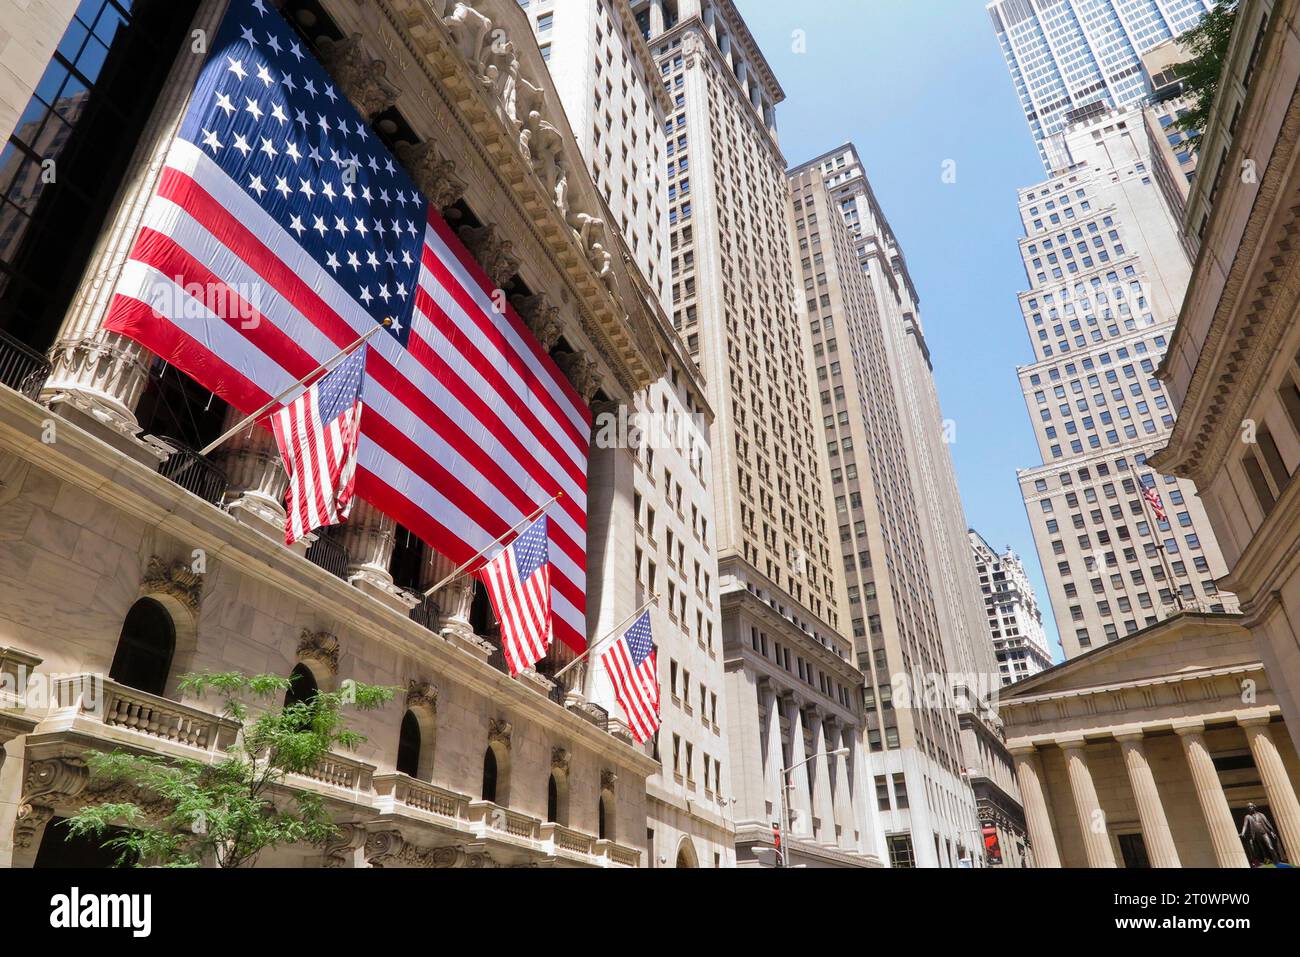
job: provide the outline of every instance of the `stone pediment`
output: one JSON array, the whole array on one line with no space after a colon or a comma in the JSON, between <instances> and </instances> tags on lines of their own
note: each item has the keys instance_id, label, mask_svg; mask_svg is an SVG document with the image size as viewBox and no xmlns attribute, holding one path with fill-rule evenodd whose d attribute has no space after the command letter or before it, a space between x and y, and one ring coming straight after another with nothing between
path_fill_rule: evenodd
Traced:
<instances>
[{"instance_id":1,"label":"stone pediment","mask_svg":"<svg viewBox=\"0 0 1300 957\"><path fill-rule=\"evenodd\" d=\"M1187 613L1174 617L1050 669L1000 692L1003 702L1057 695L1095 693L1110 687L1173 679L1180 675L1190 675L1258 666L1260 660L1252 637L1237 615Z\"/></svg>"}]
</instances>

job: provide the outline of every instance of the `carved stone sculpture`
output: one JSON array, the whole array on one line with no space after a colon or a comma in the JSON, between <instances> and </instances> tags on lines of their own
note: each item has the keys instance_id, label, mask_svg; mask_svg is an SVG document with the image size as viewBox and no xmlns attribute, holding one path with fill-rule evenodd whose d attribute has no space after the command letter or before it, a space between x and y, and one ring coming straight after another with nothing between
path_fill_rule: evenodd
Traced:
<instances>
[{"instance_id":1,"label":"carved stone sculpture","mask_svg":"<svg viewBox=\"0 0 1300 957\"><path fill-rule=\"evenodd\" d=\"M544 293L531 296L511 296L511 304L539 341L545 351L549 352L561 335L563 328L559 307L552 305Z\"/></svg>"},{"instance_id":2,"label":"carved stone sculpture","mask_svg":"<svg viewBox=\"0 0 1300 957\"><path fill-rule=\"evenodd\" d=\"M197 614L201 601L203 577L184 562L167 563L160 556L152 555L149 561L142 584L145 593L158 593L167 595L177 600L193 613Z\"/></svg>"},{"instance_id":3,"label":"carved stone sculpture","mask_svg":"<svg viewBox=\"0 0 1300 957\"><path fill-rule=\"evenodd\" d=\"M494 284L501 288L518 270L520 262L513 254L513 243L498 236L496 227L490 225L481 227L462 226L459 231L460 238Z\"/></svg>"},{"instance_id":4,"label":"carved stone sculpture","mask_svg":"<svg viewBox=\"0 0 1300 957\"><path fill-rule=\"evenodd\" d=\"M453 205L463 197L467 185L456 176L456 164L442 156L431 141L415 145L400 143L397 148L398 156L415 184L434 206L440 210Z\"/></svg>"},{"instance_id":5,"label":"carved stone sculpture","mask_svg":"<svg viewBox=\"0 0 1300 957\"><path fill-rule=\"evenodd\" d=\"M335 676L339 670L340 646L338 638L330 632L303 629L297 649L297 654L300 659L319 662L325 666Z\"/></svg>"},{"instance_id":6,"label":"carved stone sculpture","mask_svg":"<svg viewBox=\"0 0 1300 957\"><path fill-rule=\"evenodd\" d=\"M323 64L359 113L367 119L390 108L396 104L400 91L386 80L387 63L373 57L366 51L360 33L355 33L343 41L324 40L321 45Z\"/></svg>"}]
</instances>

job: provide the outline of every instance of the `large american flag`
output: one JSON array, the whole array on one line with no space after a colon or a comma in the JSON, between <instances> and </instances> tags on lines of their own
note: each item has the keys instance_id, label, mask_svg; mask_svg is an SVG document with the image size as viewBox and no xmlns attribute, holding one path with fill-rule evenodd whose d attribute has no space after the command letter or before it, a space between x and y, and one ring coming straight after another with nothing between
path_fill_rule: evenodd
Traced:
<instances>
[{"instance_id":1,"label":"large american flag","mask_svg":"<svg viewBox=\"0 0 1300 957\"><path fill-rule=\"evenodd\" d=\"M292 545L316 529L346 521L354 498L360 420L362 412L366 349L364 345L299 397L272 416L272 428L290 480L286 496L286 543Z\"/></svg>"},{"instance_id":2,"label":"large american flag","mask_svg":"<svg viewBox=\"0 0 1300 957\"><path fill-rule=\"evenodd\" d=\"M105 325L136 340L245 413L251 413L387 317L394 323L370 342L355 492L458 564L465 562L561 491L550 530L554 635L577 650L585 649L586 479L591 415L586 406L516 313L494 307L494 286L282 17L263 0L233 0L210 49Z\"/></svg>"},{"instance_id":3,"label":"large american flag","mask_svg":"<svg viewBox=\"0 0 1300 957\"><path fill-rule=\"evenodd\" d=\"M547 516L543 515L483 567L481 574L501 630L501 648L512 675L530 668L547 654L552 639L550 596L550 564Z\"/></svg>"},{"instance_id":4,"label":"large american flag","mask_svg":"<svg viewBox=\"0 0 1300 957\"><path fill-rule=\"evenodd\" d=\"M660 690L657 672L657 654L652 638L650 613L647 609L600 657L601 664L610 678L617 699L625 714L634 738L639 744L652 738L660 723Z\"/></svg>"}]
</instances>

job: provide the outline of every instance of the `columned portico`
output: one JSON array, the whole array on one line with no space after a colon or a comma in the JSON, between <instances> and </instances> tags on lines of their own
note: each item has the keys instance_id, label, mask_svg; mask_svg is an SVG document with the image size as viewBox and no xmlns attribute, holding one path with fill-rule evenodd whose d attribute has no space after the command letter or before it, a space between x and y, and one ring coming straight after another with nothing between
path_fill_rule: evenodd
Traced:
<instances>
[{"instance_id":1,"label":"columned portico","mask_svg":"<svg viewBox=\"0 0 1300 957\"><path fill-rule=\"evenodd\" d=\"M802 701L793 693L785 697L789 725L790 761L788 767L792 769L783 784L787 789L787 800L792 819L791 833L798 837L809 837L813 835L808 765L804 733Z\"/></svg>"},{"instance_id":2,"label":"columned portico","mask_svg":"<svg viewBox=\"0 0 1300 957\"><path fill-rule=\"evenodd\" d=\"M835 816L830 771L830 757L825 722L820 714L814 709L808 714L813 737L815 758L812 763L813 783L813 807L816 820L819 826L816 836L819 843L830 846L836 845L835 831Z\"/></svg>"}]
</instances>

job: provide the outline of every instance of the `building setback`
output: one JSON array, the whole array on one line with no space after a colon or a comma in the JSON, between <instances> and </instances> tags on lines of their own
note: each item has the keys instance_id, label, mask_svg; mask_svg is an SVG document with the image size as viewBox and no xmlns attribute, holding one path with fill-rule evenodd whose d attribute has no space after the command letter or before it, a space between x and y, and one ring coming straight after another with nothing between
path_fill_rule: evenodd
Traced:
<instances>
[{"instance_id":1,"label":"building setback","mask_svg":"<svg viewBox=\"0 0 1300 957\"><path fill-rule=\"evenodd\" d=\"M867 798L867 756L862 745L862 680L845 633L843 575L831 546L826 450L817 438L808 369L812 345L798 316L789 257L785 163L776 139L775 107L785 96L731 0L655 0L636 6L673 106L666 124L673 321L704 376L715 417L710 445L726 678L725 693L738 860L742 866L773 861L774 826L784 830L787 861L815 866L860 866L880 863L875 804ZM783 818L781 772L790 771Z\"/></svg>"},{"instance_id":2,"label":"building setback","mask_svg":"<svg viewBox=\"0 0 1300 957\"><path fill-rule=\"evenodd\" d=\"M1191 271L1174 215L1152 174L1153 155L1145 111L1131 108L1075 124L1063 140L1069 165L1046 181L1019 192L1019 207L1026 235L1019 245L1031 288L1020 295L1020 306L1036 359L1017 371L1044 465L1021 470L1018 475L1066 658L1144 628L1177 609L1231 610L1231 596L1220 594L1216 581L1227 571L1193 483L1153 473L1146 459L1163 446L1174 423L1174 410L1154 371L1163 358ZM1160 497L1168 518L1157 527L1139 486L1151 486Z\"/></svg>"},{"instance_id":3,"label":"building setback","mask_svg":"<svg viewBox=\"0 0 1300 957\"><path fill-rule=\"evenodd\" d=\"M1037 598L1021 560L1010 548L1000 554L978 532L971 530L969 534L973 558L984 599L989 636L997 657L1002 686L1009 685L1051 667L1052 660Z\"/></svg>"},{"instance_id":4,"label":"building setback","mask_svg":"<svg viewBox=\"0 0 1300 957\"><path fill-rule=\"evenodd\" d=\"M874 790L891 863L896 866L956 866L979 845L978 809L970 772L978 763L964 755L960 714L968 709L992 727L997 719L986 707L965 708L953 697L934 705L908 700L930 675L968 690L996 690L996 663L983 631L983 610L968 553L965 519L948 450L915 293L901 249L871 189L855 147L848 144L791 170L792 259L803 286L803 310L813 344L814 379L828 454L839 545L847 586L847 613L865 686L866 733ZM1010 758L1003 748L1004 781L1011 781ZM1016 804L1012 783L1006 804Z\"/></svg>"}]
</instances>

